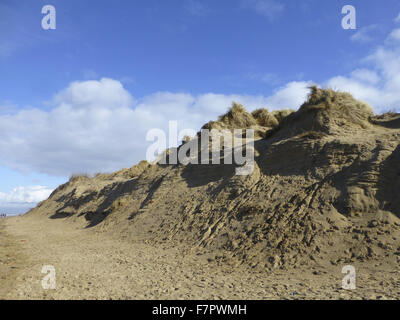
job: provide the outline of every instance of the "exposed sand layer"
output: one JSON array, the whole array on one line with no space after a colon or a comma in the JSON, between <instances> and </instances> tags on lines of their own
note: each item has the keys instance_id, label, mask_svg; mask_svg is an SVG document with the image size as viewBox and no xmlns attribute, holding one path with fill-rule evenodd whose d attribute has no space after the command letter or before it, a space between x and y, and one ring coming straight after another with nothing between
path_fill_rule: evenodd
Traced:
<instances>
[{"instance_id":1,"label":"exposed sand layer","mask_svg":"<svg viewBox=\"0 0 400 320\"><path fill-rule=\"evenodd\" d=\"M355 263L357 286L356 290L342 290L342 281L341 266L303 268L260 272L246 267L217 266L215 262L209 262L204 257L193 254L185 254L167 246L156 247L142 243L133 243L116 239L88 230L77 229L62 222L24 217L2 220L0 230L0 299L7 299L400 299L400 265L394 260L387 259L379 262ZM56 272L56 290L42 290L41 281L45 275L41 273L43 265L54 265Z\"/></svg>"}]
</instances>

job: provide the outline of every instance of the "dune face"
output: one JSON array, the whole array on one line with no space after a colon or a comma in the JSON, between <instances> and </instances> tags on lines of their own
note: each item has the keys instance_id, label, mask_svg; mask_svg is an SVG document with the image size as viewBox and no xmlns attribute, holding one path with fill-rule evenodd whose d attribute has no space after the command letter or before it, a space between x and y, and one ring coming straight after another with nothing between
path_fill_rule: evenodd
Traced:
<instances>
[{"instance_id":1,"label":"dune face","mask_svg":"<svg viewBox=\"0 0 400 320\"><path fill-rule=\"evenodd\" d=\"M249 114L242 106L236 105L217 121L208 123L203 127L222 129L251 128L256 129L255 154L255 169L250 176L235 176L235 165L165 165L142 162L134 167L111 174L100 174L94 177L78 176L61 186L45 201L29 212L30 217L43 216L114 234L123 239L154 244L164 244L181 247L191 252L204 252L215 261L235 266L242 264L261 269L273 269L315 264L341 265L350 262L363 262L387 257L398 264L400 249L400 114L375 116L369 106L344 93L312 88L308 101L297 111L270 112L261 109Z\"/></svg>"}]
</instances>

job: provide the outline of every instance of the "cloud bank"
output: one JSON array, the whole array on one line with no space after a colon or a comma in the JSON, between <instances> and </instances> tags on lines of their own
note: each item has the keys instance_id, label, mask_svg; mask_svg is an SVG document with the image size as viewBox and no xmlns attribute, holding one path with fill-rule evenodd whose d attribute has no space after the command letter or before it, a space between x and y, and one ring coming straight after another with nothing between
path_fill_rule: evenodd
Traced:
<instances>
[{"instance_id":1,"label":"cloud bank","mask_svg":"<svg viewBox=\"0 0 400 320\"><path fill-rule=\"evenodd\" d=\"M19 213L23 213L29 209L35 206L39 202L49 197L49 196L53 190L43 186L31 186L27 187L22 187L14 188L11 192L7 193L0 192L0 209L1 213L14 214Z\"/></svg>"}]
</instances>

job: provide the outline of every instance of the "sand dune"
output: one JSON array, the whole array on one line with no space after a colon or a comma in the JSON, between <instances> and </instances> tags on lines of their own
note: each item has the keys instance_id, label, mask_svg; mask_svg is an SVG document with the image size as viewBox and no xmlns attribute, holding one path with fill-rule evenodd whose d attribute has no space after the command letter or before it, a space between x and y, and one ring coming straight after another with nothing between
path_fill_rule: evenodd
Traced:
<instances>
[{"instance_id":1,"label":"sand dune","mask_svg":"<svg viewBox=\"0 0 400 320\"><path fill-rule=\"evenodd\" d=\"M313 88L310 97L298 111L269 112L265 109L250 113L237 104L217 121L208 122L203 128L229 129L251 128L256 131L254 172L247 176L234 175L236 165L165 165L142 162L138 165L112 174L100 174L95 177L77 176L55 190L52 195L25 216L2 221L0 243L2 298L108 299L113 298L190 299L227 298L231 299L306 298L334 299L339 298L400 298L400 197L400 131L398 114L374 115L371 108L346 93ZM53 265L57 271L57 290L43 291L40 286L42 265ZM357 269L357 290L342 290L342 267L349 264Z\"/></svg>"}]
</instances>

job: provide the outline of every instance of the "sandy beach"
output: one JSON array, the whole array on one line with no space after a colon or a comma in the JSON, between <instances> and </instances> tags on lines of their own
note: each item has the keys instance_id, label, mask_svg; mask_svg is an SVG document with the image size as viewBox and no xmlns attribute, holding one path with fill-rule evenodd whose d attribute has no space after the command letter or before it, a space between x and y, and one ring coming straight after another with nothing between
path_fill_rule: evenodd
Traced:
<instances>
[{"instance_id":1,"label":"sandy beach","mask_svg":"<svg viewBox=\"0 0 400 320\"><path fill-rule=\"evenodd\" d=\"M141 243L127 242L90 230L78 228L59 221L50 221L46 219L26 217L15 217L0 220L0 299L7 299L400 299L400 268L395 259L363 265L357 263L357 290L342 290L342 275L340 266L330 268L322 267L270 271L266 272L255 271L247 267L231 267L218 265L198 255L184 253L172 248ZM41 273L43 265L53 265L56 271L56 290L44 290L41 284L45 274Z\"/></svg>"}]
</instances>

